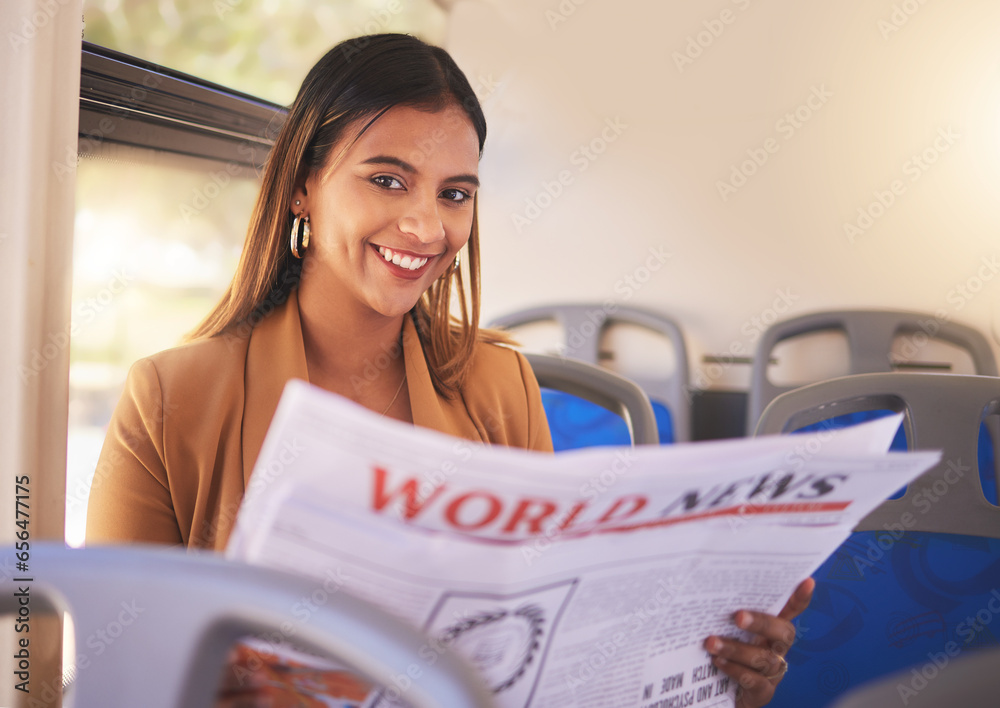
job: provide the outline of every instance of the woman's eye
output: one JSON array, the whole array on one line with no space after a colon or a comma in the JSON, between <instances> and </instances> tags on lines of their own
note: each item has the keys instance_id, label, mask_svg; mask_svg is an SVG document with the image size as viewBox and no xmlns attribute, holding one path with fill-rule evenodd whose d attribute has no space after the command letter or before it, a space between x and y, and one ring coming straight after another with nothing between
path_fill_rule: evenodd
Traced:
<instances>
[{"instance_id":1,"label":"woman's eye","mask_svg":"<svg viewBox=\"0 0 1000 708\"><path fill-rule=\"evenodd\" d=\"M440 195L447 200L459 203L463 203L471 198L467 192L459 189L446 189Z\"/></svg>"},{"instance_id":2,"label":"woman's eye","mask_svg":"<svg viewBox=\"0 0 1000 708\"><path fill-rule=\"evenodd\" d=\"M379 175L372 178L372 182L383 188L390 189L402 189L403 186L399 180L394 177L386 175Z\"/></svg>"}]
</instances>

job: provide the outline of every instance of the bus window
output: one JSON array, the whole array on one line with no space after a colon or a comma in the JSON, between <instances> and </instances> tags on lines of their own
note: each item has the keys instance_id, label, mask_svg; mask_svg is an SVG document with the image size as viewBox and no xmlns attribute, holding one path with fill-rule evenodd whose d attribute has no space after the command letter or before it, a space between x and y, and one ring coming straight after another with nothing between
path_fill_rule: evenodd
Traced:
<instances>
[{"instance_id":1,"label":"bus window","mask_svg":"<svg viewBox=\"0 0 1000 708\"><path fill-rule=\"evenodd\" d=\"M78 547L84 540L87 500L108 420L119 397L129 366L137 359L178 344L218 300L233 274L258 186L256 176L230 164L107 143L94 153L82 155L77 170L77 208L75 229L71 345L66 517L67 542Z\"/></svg>"}]
</instances>

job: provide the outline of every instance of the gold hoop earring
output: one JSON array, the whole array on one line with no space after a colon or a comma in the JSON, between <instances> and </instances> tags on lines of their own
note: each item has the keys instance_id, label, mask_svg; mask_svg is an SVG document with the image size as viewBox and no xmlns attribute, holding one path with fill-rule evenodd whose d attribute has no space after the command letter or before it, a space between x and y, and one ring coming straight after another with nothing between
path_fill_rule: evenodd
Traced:
<instances>
[{"instance_id":1,"label":"gold hoop earring","mask_svg":"<svg viewBox=\"0 0 1000 708\"><path fill-rule=\"evenodd\" d=\"M296 215L292 225L290 237L290 250L295 258L300 259L309 245L311 230L308 216Z\"/></svg>"},{"instance_id":2,"label":"gold hoop earring","mask_svg":"<svg viewBox=\"0 0 1000 708\"><path fill-rule=\"evenodd\" d=\"M457 253L453 262L451 266L442 273L439 277L439 279L446 279L452 276L459 270L461 262L460 257L460 253Z\"/></svg>"}]
</instances>

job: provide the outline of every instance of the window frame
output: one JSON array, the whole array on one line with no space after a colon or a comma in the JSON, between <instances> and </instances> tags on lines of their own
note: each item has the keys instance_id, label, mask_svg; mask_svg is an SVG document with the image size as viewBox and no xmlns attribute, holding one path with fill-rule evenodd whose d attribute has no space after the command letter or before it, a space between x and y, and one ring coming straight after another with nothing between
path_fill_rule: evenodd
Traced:
<instances>
[{"instance_id":1,"label":"window frame","mask_svg":"<svg viewBox=\"0 0 1000 708\"><path fill-rule=\"evenodd\" d=\"M117 143L226 162L257 174L262 167L287 114L284 106L88 42L83 42L79 110L79 153L91 153L104 142Z\"/></svg>"}]
</instances>

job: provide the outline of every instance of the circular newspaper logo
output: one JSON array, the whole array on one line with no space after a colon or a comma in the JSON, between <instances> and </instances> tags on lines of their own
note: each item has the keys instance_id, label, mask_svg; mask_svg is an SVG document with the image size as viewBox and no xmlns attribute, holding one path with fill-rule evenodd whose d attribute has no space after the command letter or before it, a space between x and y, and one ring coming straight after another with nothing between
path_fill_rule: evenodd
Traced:
<instances>
[{"instance_id":1,"label":"circular newspaper logo","mask_svg":"<svg viewBox=\"0 0 1000 708\"><path fill-rule=\"evenodd\" d=\"M543 632L544 614L542 609L535 605L526 605L514 611L500 610L479 613L447 628L443 634L442 641L451 646L472 663L486 679L493 692L498 693L511 687L517 682L533 659L539 647L539 637Z\"/></svg>"}]
</instances>

